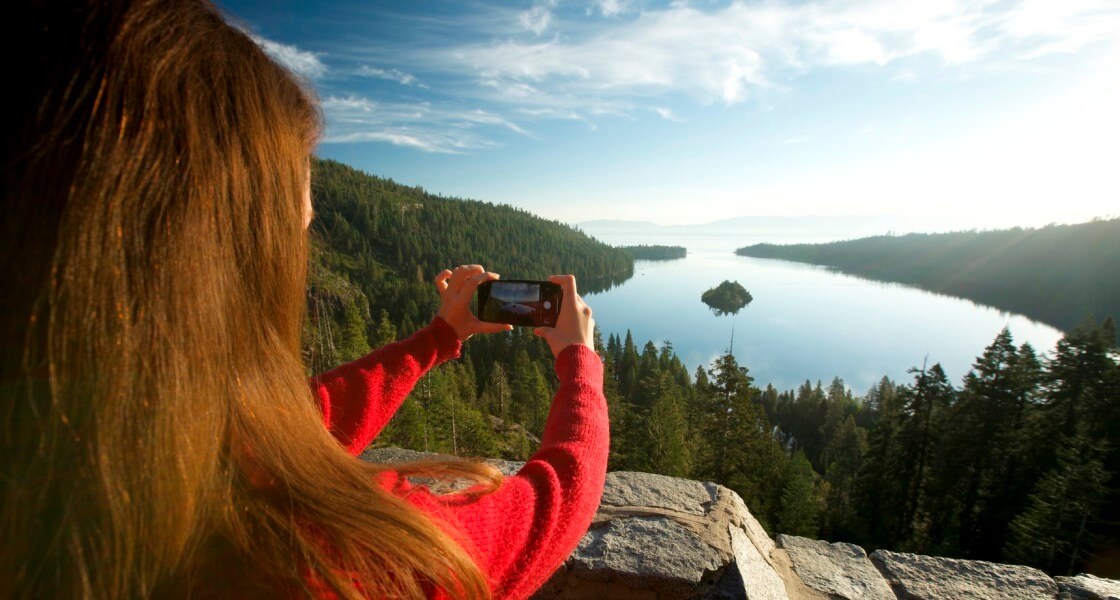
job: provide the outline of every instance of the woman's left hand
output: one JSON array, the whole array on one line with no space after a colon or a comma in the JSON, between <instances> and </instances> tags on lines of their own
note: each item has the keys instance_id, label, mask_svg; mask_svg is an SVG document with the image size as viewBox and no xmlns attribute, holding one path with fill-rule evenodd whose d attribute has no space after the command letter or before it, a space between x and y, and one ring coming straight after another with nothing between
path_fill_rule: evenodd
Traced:
<instances>
[{"instance_id":1,"label":"woman's left hand","mask_svg":"<svg viewBox=\"0 0 1120 600\"><path fill-rule=\"evenodd\" d=\"M512 330L512 325L497 323L490 323L479 320L471 311L470 304L477 288L482 282L495 280L499 278L497 274L488 272L480 265L460 265L453 270L443 270L433 280L441 298L437 315L451 326L460 340L465 341L475 333L494 333Z\"/></svg>"}]
</instances>

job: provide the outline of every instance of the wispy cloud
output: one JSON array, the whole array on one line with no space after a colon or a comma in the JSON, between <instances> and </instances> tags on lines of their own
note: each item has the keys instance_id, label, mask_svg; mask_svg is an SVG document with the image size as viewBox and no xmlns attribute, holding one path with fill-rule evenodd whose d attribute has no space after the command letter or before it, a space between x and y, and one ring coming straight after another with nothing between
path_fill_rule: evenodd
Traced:
<instances>
[{"instance_id":1,"label":"wispy cloud","mask_svg":"<svg viewBox=\"0 0 1120 600\"><path fill-rule=\"evenodd\" d=\"M360 76L369 77L393 81L406 86L416 85L420 87L427 87L419 83L414 75L395 69L384 69L367 65L361 65L355 73Z\"/></svg>"},{"instance_id":2,"label":"wispy cloud","mask_svg":"<svg viewBox=\"0 0 1120 600\"><path fill-rule=\"evenodd\" d=\"M548 23L532 29L538 35L546 25L559 33L548 40L523 39L513 30L493 41L436 48L419 56L426 63L476 75L478 81L491 90L513 90L527 84L538 93L555 95L562 89L571 98L596 102L677 92L688 93L703 102L739 103L810 71L855 65L885 66L923 55L937 59L944 67L1015 61L1075 50L1101 40L1120 41L1120 6L1106 0L1036 0L1011 6L1001 2L962 0L871 1L843 2L831 0L796 4L734 2L717 10L702 10L680 3L660 10L648 9L628 19L619 19L595 26L557 19L550 11ZM615 16L624 9L622 2L602 1L594 4L602 14ZM532 94L502 94L493 99L511 102L532 101Z\"/></svg>"},{"instance_id":3,"label":"wispy cloud","mask_svg":"<svg viewBox=\"0 0 1120 600\"><path fill-rule=\"evenodd\" d=\"M364 97L352 96L329 96L320 101L329 123L323 143L338 143L380 141L437 153L457 153L473 149L493 148L499 145L479 129L500 128L525 136L533 135L510 120L485 110L450 110L425 103L377 102Z\"/></svg>"},{"instance_id":4,"label":"wispy cloud","mask_svg":"<svg viewBox=\"0 0 1120 600\"><path fill-rule=\"evenodd\" d=\"M252 33L247 34L268 54L294 72L309 79L318 79L327 73L327 67L320 58L323 54L303 50L295 46L274 41Z\"/></svg>"},{"instance_id":5,"label":"wispy cloud","mask_svg":"<svg viewBox=\"0 0 1120 600\"><path fill-rule=\"evenodd\" d=\"M684 120L679 117L668 107L651 107L651 110L657 114L663 119L669 121L680 122Z\"/></svg>"},{"instance_id":6,"label":"wispy cloud","mask_svg":"<svg viewBox=\"0 0 1120 600\"><path fill-rule=\"evenodd\" d=\"M1120 47L1120 5L1113 0L1027 0L1016 3L988 0L825 0L791 2L735 0L712 9L711 3L676 1L660 9L623 0L592 0L577 7L551 0L537 0L527 10L487 6L484 19L473 13L426 18L417 30L429 33L392 46L341 44L327 55L257 38L269 52L305 76L322 79L330 66L332 98L325 104L331 129L327 142L377 134L385 141L431 151L452 152L491 146L498 129L526 136L534 120L576 120L594 128L596 119L652 115L678 122L679 100L691 98L697 107L758 102L765 107L796 88L798 80L813 73L852 67L881 68L889 81L919 82L926 78L1021 67L1024 62L1077 51L1097 43ZM398 83L410 91L382 91L394 100L364 109L346 106L347 97L370 97L359 85L348 88L334 76L341 72ZM421 81L438 82L440 94L416 95ZM481 111L459 110L463 105L483 107Z\"/></svg>"},{"instance_id":7,"label":"wispy cloud","mask_svg":"<svg viewBox=\"0 0 1120 600\"><path fill-rule=\"evenodd\" d=\"M595 3L600 13L605 17L610 17L615 16L627 10L629 2L626 0L596 0Z\"/></svg>"},{"instance_id":8,"label":"wispy cloud","mask_svg":"<svg viewBox=\"0 0 1120 600\"><path fill-rule=\"evenodd\" d=\"M548 6L541 5L537 5L526 11L519 13L518 20L523 28L532 32L539 37L547 29L552 19L552 14Z\"/></svg>"}]
</instances>

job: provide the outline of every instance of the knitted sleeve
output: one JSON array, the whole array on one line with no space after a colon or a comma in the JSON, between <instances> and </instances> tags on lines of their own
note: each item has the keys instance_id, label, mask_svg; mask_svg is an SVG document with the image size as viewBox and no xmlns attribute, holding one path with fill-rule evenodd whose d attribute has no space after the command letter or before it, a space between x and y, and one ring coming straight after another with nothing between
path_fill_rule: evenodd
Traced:
<instances>
[{"instance_id":1,"label":"knitted sleeve","mask_svg":"<svg viewBox=\"0 0 1120 600\"><path fill-rule=\"evenodd\" d=\"M453 329L441 317L436 317L430 324L406 339L386 345L358 359L312 378L310 384L313 392L319 400L324 422L333 435L354 455L360 454L386 425L423 374L435 365L459 355L461 344Z\"/></svg>"},{"instance_id":2,"label":"knitted sleeve","mask_svg":"<svg viewBox=\"0 0 1120 600\"><path fill-rule=\"evenodd\" d=\"M489 577L495 598L527 598L543 585L574 549L592 521L601 498L606 473L609 445L607 407L603 391L603 367L599 356L586 346L576 344L562 351L555 364L560 386L553 400L540 448L515 476L507 477L497 491L480 497L467 494L434 495L424 486L412 486L405 480L394 477L383 480L393 491L429 514L476 556L480 566Z\"/></svg>"}]
</instances>

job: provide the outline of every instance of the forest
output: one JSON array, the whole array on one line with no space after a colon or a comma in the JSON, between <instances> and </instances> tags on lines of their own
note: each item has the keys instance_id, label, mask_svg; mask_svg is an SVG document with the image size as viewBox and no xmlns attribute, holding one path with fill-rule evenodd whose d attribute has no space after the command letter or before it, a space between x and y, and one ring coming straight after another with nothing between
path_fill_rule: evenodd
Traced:
<instances>
[{"instance_id":1,"label":"forest","mask_svg":"<svg viewBox=\"0 0 1120 600\"><path fill-rule=\"evenodd\" d=\"M738 492L771 534L786 533L880 548L1035 565L1053 574L1087 571L1102 576L1120 576L1120 438L1120 374L1115 322L1110 319L1073 325L1047 359L1027 344L1016 345L1008 331L995 332L962 381L950 383L937 363L915 365L907 381L883 380L871 390L852 391L842 380L806 382L796 389L780 390L754 379L729 350L708 365L683 365L670 344L636 340L632 332L597 339L596 348L603 357L611 426L610 470L638 470L718 482ZM509 207L436 196L329 161L313 163L313 190L316 213L304 346L309 372L320 372L415 331L434 316L438 299L429 278L444 267L475 261L508 276L536 278L555 272L575 272L581 284L611 286L631 275L632 257L563 225ZM524 327L506 334L475 336L464 346L462 357L433 369L418 385L376 443L471 457L525 458L536 448L556 385L549 348Z\"/></svg>"},{"instance_id":2,"label":"forest","mask_svg":"<svg viewBox=\"0 0 1120 600\"><path fill-rule=\"evenodd\" d=\"M635 259L650 260L672 260L686 257L687 253L687 249L682 246L654 245L644 245L622 246L617 247Z\"/></svg>"},{"instance_id":3,"label":"forest","mask_svg":"<svg viewBox=\"0 0 1120 600\"><path fill-rule=\"evenodd\" d=\"M1120 219L1107 219L1072 225L1051 225L1041 228L925 234L889 235L820 244L775 245L762 243L737 249L737 255L781 259L822 265L866 278L912 285L934 292L960 297L1008 311L1018 313L1068 332L1087 318L1103 319L1120 316Z\"/></svg>"},{"instance_id":4,"label":"forest","mask_svg":"<svg viewBox=\"0 0 1120 600\"><path fill-rule=\"evenodd\" d=\"M582 291L605 290L633 275L633 260L629 255L558 222L545 220L517 208L427 194L424 190L365 174L336 161L313 160L312 192L316 217L312 223L312 258L309 270L309 311L304 343L306 364L315 372L365 354L369 349L427 324L439 305L431 280L441 270L461 264L477 263L508 278L543 279L552 274L571 273L577 276Z\"/></svg>"}]
</instances>

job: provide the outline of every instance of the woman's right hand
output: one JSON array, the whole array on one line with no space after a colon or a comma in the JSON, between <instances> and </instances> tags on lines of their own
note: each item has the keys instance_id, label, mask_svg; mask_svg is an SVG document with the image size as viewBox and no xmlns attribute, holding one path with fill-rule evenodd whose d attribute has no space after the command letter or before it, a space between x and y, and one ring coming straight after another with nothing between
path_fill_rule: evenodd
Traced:
<instances>
[{"instance_id":1,"label":"woman's right hand","mask_svg":"<svg viewBox=\"0 0 1120 600\"><path fill-rule=\"evenodd\" d=\"M576 281L574 275L554 275L547 278L553 283L560 285L563 290L562 302L556 327L539 327L534 330L535 334L545 339L555 357L572 344L583 344L594 351L594 324L591 308L585 304L577 292Z\"/></svg>"}]
</instances>

